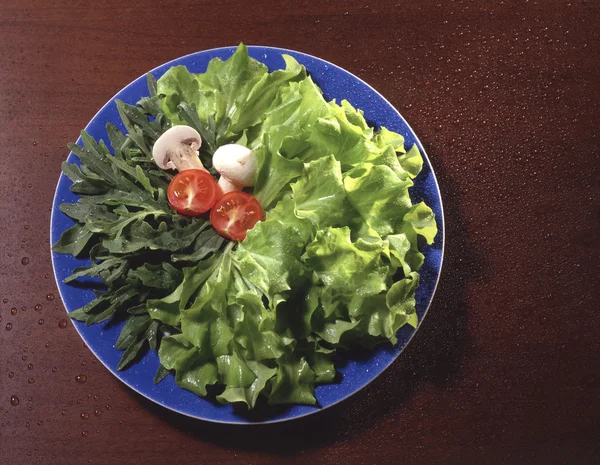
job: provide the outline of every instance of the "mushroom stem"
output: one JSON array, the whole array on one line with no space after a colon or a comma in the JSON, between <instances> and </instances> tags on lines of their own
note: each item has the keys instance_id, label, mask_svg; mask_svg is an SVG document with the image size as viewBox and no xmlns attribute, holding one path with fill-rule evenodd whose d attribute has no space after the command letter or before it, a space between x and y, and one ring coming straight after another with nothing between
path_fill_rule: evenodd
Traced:
<instances>
[{"instance_id":1,"label":"mushroom stem","mask_svg":"<svg viewBox=\"0 0 600 465\"><path fill-rule=\"evenodd\" d=\"M223 194L234 191L238 191L242 190L242 186L241 186L230 181L230 180L223 176L221 176L218 181L218 185L221 190Z\"/></svg>"},{"instance_id":2,"label":"mushroom stem","mask_svg":"<svg viewBox=\"0 0 600 465\"><path fill-rule=\"evenodd\" d=\"M194 142L190 145L182 144L175 149L169 151L170 161L174 164L176 169L181 172L182 171L192 169L199 169L205 171L207 171L200 160L198 154L198 144Z\"/></svg>"}]
</instances>

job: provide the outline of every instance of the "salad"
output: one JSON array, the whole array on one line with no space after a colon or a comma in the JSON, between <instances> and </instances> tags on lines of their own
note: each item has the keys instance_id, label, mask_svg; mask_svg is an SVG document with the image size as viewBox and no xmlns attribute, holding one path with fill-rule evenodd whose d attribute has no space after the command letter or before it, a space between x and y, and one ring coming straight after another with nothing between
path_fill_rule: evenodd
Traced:
<instances>
[{"instance_id":1,"label":"salad","mask_svg":"<svg viewBox=\"0 0 600 465\"><path fill-rule=\"evenodd\" d=\"M161 364L155 383L173 371L178 386L221 403L241 403L252 409L259 404L316 404L315 385L336 382L335 363L344 349L356 346L371 348L380 343L394 344L399 327L416 324L415 295L424 258L418 243L433 243L438 228L432 210L422 202L413 204L408 192L423 163L417 146L405 147L403 136L383 128L375 131L349 102L327 102L304 68L294 58L284 55L285 69L269 72L265 65L249 57L244 44L227 60L212 59L205 73L193 74L180 65L169 69L158 81L148 74L149 95L133 105L115 101L127 135L111 124L107 124L108 141L97 141L82 131L82 145L68 145L80 164L63 163L63 173L72 180L71 191L81 196L76 203L62 203L60 210L76 221L53 246L55 252L90 258L91 265L75 269L65 283L96 276L105 284L93 300L69 315L88 324L126 320L115 346L124 352L117 369L125 369L141 357L146 349L157 350ZM174 134L193 165L178 169L173 150L160 150L167 134ZM222 164L232 157L255 165L249 172L230 179L231 169Z\"/></svg>"}]
</instances>

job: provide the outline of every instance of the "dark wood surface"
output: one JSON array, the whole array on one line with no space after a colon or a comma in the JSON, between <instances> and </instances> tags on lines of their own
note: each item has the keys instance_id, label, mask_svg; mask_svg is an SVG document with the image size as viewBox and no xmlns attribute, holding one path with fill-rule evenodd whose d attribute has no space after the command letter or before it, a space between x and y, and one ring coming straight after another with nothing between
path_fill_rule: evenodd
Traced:
<instances>
[{"instance_id":1,"label":"dark wood surface","mask_svg":"<svg viewBox=\"0 0 600 465\"><path fill-rule=\"evenodd\" d=\"M600 464L600 306L599 302L600 6L597 0L362 1L322 2L190 2L2 0L0 8L0 461L4 465L39 464L291 464ZM446 212L447 244L443 275L433 306L414 340L396 362L366 389L336 407L299 421L268 427L228 427L192 421L154 406L117 381L89 352L70 323L63 329L58 326L65 313L58 296L49 259L49 209L67 144L115 92L146 71L179 55L240 42L293 48L335 62L373 85L397 107L414 128L428 152L440 182ZM84 384L74 380L81 373L88 378Z\"/></svg>"}]
</instances>

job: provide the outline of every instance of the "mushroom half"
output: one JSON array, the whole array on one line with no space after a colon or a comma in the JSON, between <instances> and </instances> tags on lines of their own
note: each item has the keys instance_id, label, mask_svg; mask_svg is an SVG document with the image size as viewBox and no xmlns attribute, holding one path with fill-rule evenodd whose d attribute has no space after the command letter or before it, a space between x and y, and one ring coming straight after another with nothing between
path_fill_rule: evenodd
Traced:
<instances>
[{"instance_id":1,"label":"mushroom half","mask_svg":"<svg viewBox=\"0 0 600 465\"><path fill-rule=\"evenodd\" d=\"M201 145L202 140L200 134L190 126L179 125L171 128L161 135L155 143L153 147L153 158L158 167L162 169L175 169L182 171L192 169L198 169L207 171L200 160L198 151Z\"/></svg>"}]
</instances>

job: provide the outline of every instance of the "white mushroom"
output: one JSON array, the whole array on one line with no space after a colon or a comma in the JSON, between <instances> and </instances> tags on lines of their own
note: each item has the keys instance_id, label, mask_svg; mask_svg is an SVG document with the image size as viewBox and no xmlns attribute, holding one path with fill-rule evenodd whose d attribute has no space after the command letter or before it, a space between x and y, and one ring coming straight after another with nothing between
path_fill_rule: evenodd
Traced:
<instances>
[{"instance_id":1,"label":"white mushroom","mask_svg":"<svg viewBox=\"0 0 600 465\"><path fill-rule=\"evenodd\" d=\"M153 147L153 159L160 169L176 169L179 171L194 169L206 170L199 158L198 151L201 145L201 136L196 130L189 126L179 125L171 128L161 135L155 143Z\"/></svg>"},{"instance_id":2,"label":"white mushroom","mask_svg":"<svg viewBox=\"0 0 600 465\"><path fill-rule=\"evenodd\" d=\"M229 144L221 146L217 149L213 156L213 165L216 171L220 173L220 178L218 184L224 194L233 191L238 191L245 187L254 186L257 167L256 157L251 150L241 145L235 144Z\"/></svg>"}]
</instances>

